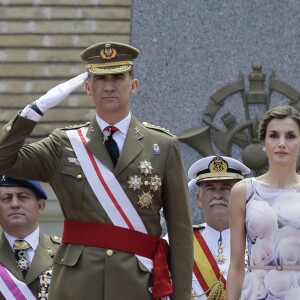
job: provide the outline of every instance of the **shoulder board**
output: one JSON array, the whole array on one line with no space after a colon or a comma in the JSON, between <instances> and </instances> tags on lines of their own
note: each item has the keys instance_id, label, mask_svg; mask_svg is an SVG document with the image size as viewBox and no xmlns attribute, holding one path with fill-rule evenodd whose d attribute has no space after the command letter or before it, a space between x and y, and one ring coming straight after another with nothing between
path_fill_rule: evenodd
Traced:
<instances>
[{"instance_id":1,"label":"shoulder board","mask_svg":"<svg viewBox=\"0 0 300 300\"><path fill-rule=\"evenodd\" d=\"M69 130L76 129L88 126L90 125L90 122L88 122L81 124L77 125L77 124L75 125L71 125L60 129L65 130Z\"/></svg>"},{"instance_id":2,"label":"shoulder board","mask_svg":"<svg viewBox=\"0 0 300 300\"><path fill-rule=\"evenodd\" d=\"M51 235L50 238L54 243L60 244L62 240L61 238L55 235Z\"/></svg>"},{"instance_id":3,"label":"shoulder board","mask_svg":"<svg viewBox=\"0 0 300 300\"><path fill-rule=\"evenodd\" d=\"M171 136L174 136L170 131L166 129L156 125L151 124L147 122L143 122L142 125L147 128L151 129L158 130L167 134Z\"/></svg>"},{"instance_id":4,"label":"shoulder board","mask_svg":"<svg viewBox=\"0 0 300 300\"><path fill-rule=\"evenodd\" d=\"M201 223L203 224L197 224L193 225L193 229L201 229L205 228L205 224Z\"/></svg>"}]
</instances>

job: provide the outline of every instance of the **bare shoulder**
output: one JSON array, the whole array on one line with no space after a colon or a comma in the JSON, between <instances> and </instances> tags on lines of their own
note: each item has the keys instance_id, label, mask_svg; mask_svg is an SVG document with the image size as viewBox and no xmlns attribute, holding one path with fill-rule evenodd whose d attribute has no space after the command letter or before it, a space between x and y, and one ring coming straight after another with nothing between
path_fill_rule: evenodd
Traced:
<instances>
[{"instance_id":1,"label":"bare shoulder","mask_svg":"<svg viewBox=\"0 0 300 300\"><path fill-rule=\"evenodd\" d=\"M229 206L230 206L232 210L237 210L245 207L246 205L246 180L241 180L234 185L231 191L230 196Z\"/></svg>"},{"instance_id":2,"label":"bare shoulder","mask_svg":"<svg viewBox=\"0 0 300 300\"><path fill-rule=\"evenodd\" d=\"M233 188L232 186L231 194L234 193L244 193L245 195L246 191L246 180L244 179L234 184Z\"/></svg>"}]
</instances>

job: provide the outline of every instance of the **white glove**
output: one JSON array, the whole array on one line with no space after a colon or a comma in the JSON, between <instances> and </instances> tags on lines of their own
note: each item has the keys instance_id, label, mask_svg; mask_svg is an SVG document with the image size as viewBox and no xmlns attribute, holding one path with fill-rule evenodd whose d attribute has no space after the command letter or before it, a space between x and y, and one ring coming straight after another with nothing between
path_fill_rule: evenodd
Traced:
<instances>
[{"instance_id":1,"label":"white glove","mask_svg":"<svg viewBox=\"0 0 300 300\"><path fill-rule=\"evenodd\" d=\"M50 108L54 107L64 100L70 93L82 85L87 78L89 73L85 72L81 74L63 83L62 83L51 89L44 95L32 103L28 105L24 108L20 114L23 117L31 120L37 122L41 119L44 113Z\"/></svg>"},{"instance_id":2,"label":"white glove","mask_svg":"<svg viewBox=\"0 0 300 300\"><path fill-rule=\"evenodd\" d=\"M63 83L62 83L51 89L44 95L39 98L35 102L37 106L42 113L44 113L50 108L57 106L63 100L73 91L82 85L87 78L89 73L85 72L81 74Z\"/></svg>"}]
</instances>

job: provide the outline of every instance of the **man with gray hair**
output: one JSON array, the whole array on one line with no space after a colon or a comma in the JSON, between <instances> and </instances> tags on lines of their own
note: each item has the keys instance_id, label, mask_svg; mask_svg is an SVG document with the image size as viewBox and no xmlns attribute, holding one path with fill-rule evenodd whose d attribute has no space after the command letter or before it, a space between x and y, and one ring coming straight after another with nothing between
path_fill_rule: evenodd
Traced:
<instances>
[{"instance_id":1,"label":"man with gray hair","mask_svg":"<svg viewBox=\"0 0 300 300\"><path fill-rule=\"evenodd\" d=\"M191 298L196 300L213 299L225 299L225 293L226 281L230 260L230 242L229 219L228 202L232 186L246 175L250 173L250 169L240 162L232 158L224 156L210 156L201 159L194 163L188 170L188 176L190 180L189 185L190 191L194 185L200 186L196 195L197 201L203 213L204 219L206 223L193 226L194 236L194 266L193 273L192 294Z\"/></svg>"}]
</instances>

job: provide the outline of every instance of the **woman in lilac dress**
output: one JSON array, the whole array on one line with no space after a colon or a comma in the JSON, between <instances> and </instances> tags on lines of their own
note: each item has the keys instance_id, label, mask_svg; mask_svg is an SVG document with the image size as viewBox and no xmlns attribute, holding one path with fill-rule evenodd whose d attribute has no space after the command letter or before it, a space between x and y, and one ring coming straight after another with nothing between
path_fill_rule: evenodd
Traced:
<instances>
[{"instance_id":1,"label":"woman in lilac dress","mask_svg":"<svg viewBox=\"0 0 300 300\"><path fill-rule=\"evenodd\" d=\"M298 110L289 106L280 106L267 111L260 124L258 135L268 158L269 170L264 174L256 178L248 178L236 184L231 191L230 202L231 255L231 260L227 284L227 300L235 300L280 299L284 300L295 299L300 299L300 176L296 170L298 156L300 148L300 114ZM244 265L244 249L246 241L249 255L249 266L246 276Z\"/></svg>"}]
</instances>

